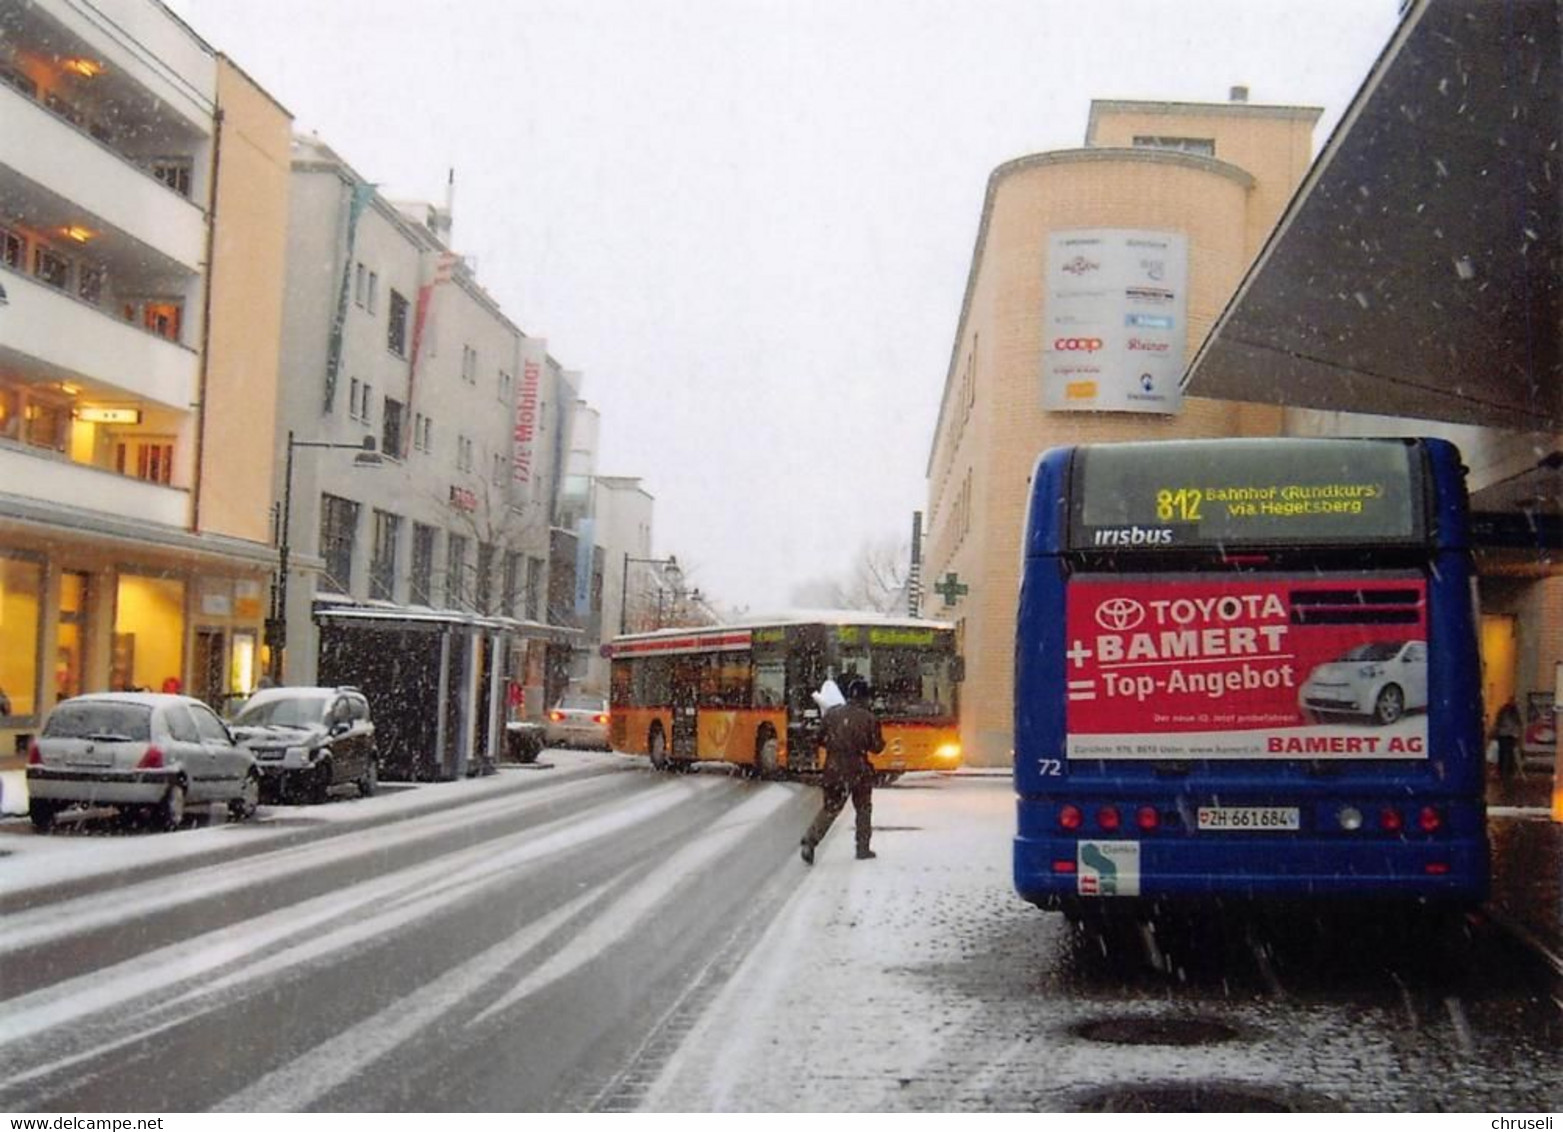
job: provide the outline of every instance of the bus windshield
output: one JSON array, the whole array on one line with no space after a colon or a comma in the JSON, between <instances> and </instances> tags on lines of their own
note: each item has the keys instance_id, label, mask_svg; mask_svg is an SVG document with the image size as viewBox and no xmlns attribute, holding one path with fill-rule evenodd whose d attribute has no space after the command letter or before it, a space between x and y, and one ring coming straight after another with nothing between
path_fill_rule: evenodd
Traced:
<instances>
[{"instance_id":1,"label":"bus windshield","mask_svg":"<svg viewBox=\"0 0 1563 1132\"><path fill-rule=\"evenodd\" d=\"M953 655L900 648L860 647L842 647L842 674L855 673L864 677L873 689L875 710L887 717L949 718L955 715L955 659Z\"/></svg>"}]
</instances>

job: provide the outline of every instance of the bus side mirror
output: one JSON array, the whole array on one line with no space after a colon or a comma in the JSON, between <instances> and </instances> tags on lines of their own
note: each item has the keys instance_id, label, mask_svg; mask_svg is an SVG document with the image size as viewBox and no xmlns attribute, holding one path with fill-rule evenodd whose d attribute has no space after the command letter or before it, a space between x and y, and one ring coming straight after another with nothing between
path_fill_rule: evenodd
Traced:
<instances>
[{"instance_id":1,"label":"bus side mirror","mask_svg":"<svg viewBox=\"0 0 1563 1132\"><path fill-rule=\"evenodd\" d=\"M957 656L953 659L952 672L952 678L955 683L963 682L965 678L965 665L963 656Z\"/></svg>"}]
</instances>

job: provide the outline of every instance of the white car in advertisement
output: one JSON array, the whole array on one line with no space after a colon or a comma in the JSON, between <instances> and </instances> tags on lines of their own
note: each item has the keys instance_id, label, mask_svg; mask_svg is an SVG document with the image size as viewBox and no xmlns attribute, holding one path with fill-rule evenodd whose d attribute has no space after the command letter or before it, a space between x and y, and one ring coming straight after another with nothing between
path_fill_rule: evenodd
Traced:
<instances>
[{"instance_id":1,"label":"white car in advertisement","mask_svg":"<svg viewBox=\"0 0 1563 1132\"><path fill-rule=\"evenodd\" d=\"M1357 645L1336 660L1315 666L1299 691L1299 704L1306 717L1319 721L1338 714L1364 717L1373 724L1392 725L1410 711L1423 710L1428 706L1427 647L1424 640L1388 640Z\"/></svg>"}]
</instances>

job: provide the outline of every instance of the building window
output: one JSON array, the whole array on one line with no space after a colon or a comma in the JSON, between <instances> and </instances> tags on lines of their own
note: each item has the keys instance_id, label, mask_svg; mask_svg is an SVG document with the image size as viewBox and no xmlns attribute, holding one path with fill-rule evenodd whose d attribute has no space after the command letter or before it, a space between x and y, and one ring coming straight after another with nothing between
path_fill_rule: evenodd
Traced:
<instances>
[{"instance_id":1,"label":"building window","mask_svg":"<svg viewBox=\"0 0 1563 1132\"><path fill-rule=\"evenodd\" d=\"M63 290L67 289L69 281L70 263L66 258L45 247L40 246L35 249L34 260L34 275L42 282L50 286Z\"/></svg>"},{"instance_id":2,"label":"building window","mask_svg":"<svg viewBox=\"0 0 1563 1132\"><path fill-rule=\"evenodd\" d=\"M540 621L543 586L544 564L541 559L528 557L526 564L526 577L524 597L526 618L533 621Z\"/></svg>"},{"instance_id":3,"label":"building window","mask_svg":"<svg viewBox=\"0 0 1563 1132\"><path fill-rule=\"evenodd\" d=\"M491 481L496 485L501 485L505 482L507 471L506 459L503 455L497 454L492 457Z\"/></svg>"},{"instance_id":4,"label":"building window","mask_svg":"<svg viewBox=\"0 0 1563 1132\"><path fill-rule=\"evenodd\" d=\"M358 262L355 267L354 282L354 304L362 308L366 306L367 278L367 270L363 262Z\"/></svg>"},{"instance_id":5,"label":"building window","mask_svg":"<svg viewBox=\"0 0 1563 1132\"><path fill-rule=\"evenodd\" d=\"M386 456L399 459L403 454L402 426L403 418L403 404L388 397L384 399L382 426L382 451Z\"/></svg>"},{"instance_id":6,"label":"building window","mask_svg":"<svg viewBox=\"0 0 1563 1132\"><path fill-rule=\"evenodd\" d=\"M30 397L24 410L25 439L30 445L62 452L66 451L70 418L69 406Z\"/></svg>"},{"instance_id":7,"label":"building window","mask_svg":"<svg viewBox=\"0 0 1563 1132\"><path fill-rule=\"evenodd\" d=\"M1215 156L1215 143L1213 138L1172 137L1168 136L1137 136L1133 138L1133 146L1137 148L1146 148L1172 150L1211 157Z\"/></svg>"},{"instance_id":8,"label":"building window","mask_svg":"<svg viewBox=\"0 0 1563 1132\"><path fill-rule=\"evenodd\" d=\"M371 401L373 394L372 386L367 382L362 382L355 378L350 380L349 413L350 418L368 425L372 423Z\"/></svg>"},{"instance_id":9,"label":"building window","mask_svg":"<svg viewBox=\"0 0 1563 1132\"><path fill-rule=\"evenodd\" d=\"M370 271L368 277L366 304L368 313L374 315L377 311L377 299L378 277L376 272Z\"/></svg>"},{"instance_id":10,"label":"building window","mask_svg":"<svg viewBox=\"0 0 1563 1132\"><path fill-rule=\"evenodd\" d=\"M25 252L25 242L20 234L0 227L0 264L19 271L22 270Z\"/></svg>"},{"instance_id":11,"label":"building window","mask_svg":"<svg viewBox=\"0 0 1563 1132\"><path fill-rule=\"evenodd\" d=\"M477 354L474 348L464 345L461 372L462 379L469 384L476 384L477 362Z\"/></svg>"},{"instance_id":12,"label":"building window","mask_svg":"<svg viewBox=\"0 0 1563 1132\"><path fill-rule=\"evenodd\" d=\"M338 592L350 594L353 552L358 521L359 505L352 501L330 495L322 495L320 539L321 555L325 563L326 583Z\"/></svg>"},{"instance_id":13,"label":"building window","mask_svg":"<svg viewBox=\"0 0 1563 1132\"><path fill-rule=\"evenodd\" d=\"M152 159L151 170L153 177L183 197L190 198L192 189L192 160L186 157L161 157Z\"/></svg>"},{"instance_id":14,"label":"building window","mask_svg":"<svg viewBox=\"0 0 1563 1132\"><path fill-rule=\"evenodd\" d=\"M105 274L104 269L100 267L83 265L78 272L78 295L83 301L96 305L101 304Z\"/></svg>"},{"instance_id":15,"label":"building window","mask_svg":"<svg viewBox=\"0 0 1563 1132\"><path fill-rule=\"evenodd\" d=\"M456 461L458 469L469 473L473 467L473 441L465 435L459 435Z\"/></svg>"},{"instance_id":16,"label":"building window","mask_svg":"<svg viewBox=\"0 0 1563 1132\"><path fill-rule=\"evenodd\" d=\"M466 602L465 569L467 538L454 534L448 534L447 542L446 603L449 608L462 608Z\"/></svg>"},{"instance_id":17,"label":"building window","mask_svg":"<svg viewBox=\"0 0 1563 1132\"><path fill-rule=\"evenodd\" d=\"M401 520L400 516L376 509L374 515L373 549L370 578L370 598L388 601L394 600L397 550Z\"/></svg>"},{"instance_id":18,"label":"building window","mask_svg":"<svg viewBox=\"0 0 1563 1132\"><path fill-rule=\"evenodd\" d=\"M503 370L499 370L499 376L498 395L501 402L509 405L513 399L514 393L514 380L513 375Z\"/></svg>"},{"instance_id":19,"label":"building window","mask_svg":"<svg viewBox=\"0 0 1563 1132\"><path fill-rule=\"evenodd\" d=\"M413 529L413 539L409 591L409 601L414 604L432 605L432 586L436 531L433 527L415 523Z\"/></svg>"},{"instance_id":20,"label":"building window","mask_svg":"<svg viewBox=\"0 0 1563 1132\"><path fill-rule=\"evenodd\" d=\"M503 588L501 598L502 606L499 612L504 616L511 617L518 616L518 605L521 595L522 573L522 556L515 552L506 552L504 562Z\"/></svg>"},{"instance_id":21,"label":"building window","mask_svg":"<svg viewBox=\"0 0 1563 1132\"><path fill-rule=\"evenodd\" d=\"M390 351L400 357L405 357L406 352L407 319L408 301L393 288L390 295L388 318L388 332L387 343Z\"/></svg>"},{"instance_id":22,"label":"building window","mask_svg":"<svg viewBox=\"0 0 1563 1132\"><path fill-rule=\"evenodd\" d=\"M474 604L477 611L484 614L492 614L494 567L496 556L496 549L494 544L479 542L477 553L477 564L474 589Z\"/></svg>"},{"instance_id":23,"label":"building window","mask_svg":"<svg viewBox=\"0 0 1563 1132\"><path fill-rule=\"evenodd\" d=\"M174 446L172 440L138 439L116 443L115 453L115 470L121 474L128 475L150 482L168 485L172 480Z\"/></svg>"}]
</instances>

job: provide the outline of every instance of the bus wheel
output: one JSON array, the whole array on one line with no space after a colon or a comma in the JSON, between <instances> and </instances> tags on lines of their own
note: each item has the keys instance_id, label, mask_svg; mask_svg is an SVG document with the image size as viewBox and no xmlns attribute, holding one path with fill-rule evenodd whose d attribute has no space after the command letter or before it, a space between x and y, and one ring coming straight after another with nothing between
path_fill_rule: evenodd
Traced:
<instances>
[{"instance_id":1,"label":"bus wheel","mask_svg":"<svg viewBox=\"0 0 1563 1132\"><path fill-rule=\"evenodd\" d=\"M1404 715L1404 695L1402 690L1397 684L1388 684L1380 692L1374 705L1373 718L1375 722L1386 725L1394 723Z\"/></svg>"},{"instance_id":2,"label":"bus wheel","mask_svg":"<svg viewBox=\"0 0 1563 1132\"><path fill-rule=\"evenodd\" d=\"M762 780L776 777L779 772L779 741L773 728L767 723L761 727L758 733L755 760L755 772Z\"/></svg>"},{"instance_id":3,"label":"bus wheel","mask_svg":"<svg viewBox=\"0 0 1563 1132\"><path fill-rule=\"evenodd\" d=\"M653 725L648 737L648 751L651 763L654 769L661 771L668 769L669 764L666 755L664 735L660 725Z\"/></svg>"}]
</instances>

